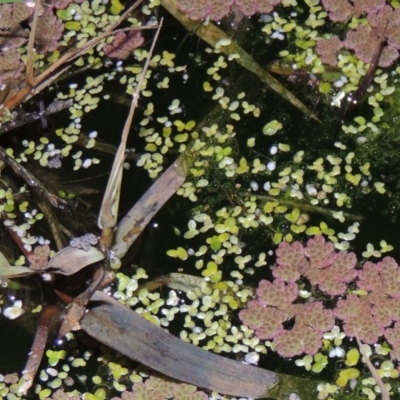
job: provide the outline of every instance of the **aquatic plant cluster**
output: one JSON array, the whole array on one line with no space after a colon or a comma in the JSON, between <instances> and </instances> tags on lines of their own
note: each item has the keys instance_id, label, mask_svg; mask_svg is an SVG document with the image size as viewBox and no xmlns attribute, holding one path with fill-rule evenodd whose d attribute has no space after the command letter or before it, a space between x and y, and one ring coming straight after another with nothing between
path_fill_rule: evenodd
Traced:
<instances>
[{"instance_id":1,"label":"aquatic plant cluster","mask_svg":"<svg viewBox=\"0 0 400 400\"><path fill-rule=\"evenodd\" d=\"M33 7L28 7L25 3L6 4L4 3L0 5L1 20L0 25L2 36L0 42L0 47L8 51L1 51L0 62L0 83L2 91L16 79L20 77L25 66L23 54L19 51L25 42L29 34L29 30L23 26L22 22L27 20L33 15ZM54 9L60 9L65 8L68 2L51 2L51 7L46 7L41 14L39 20L39 27L36 45L36 50L38 54L43 55L47 53L56 51L59 45L59 41L62 36L64 25L54 14ZM40 55L38 59L43 58Z\"/></svg>"},{"instance_id":2,"label":"aquatic plant cluster","mask_svg":"<svg viewBox=\"0 0 400 400\"><path fill-rule=\"evenodd\" d=\"M190 72L179 55L165 50L153 56L144 84L138 145L143 152L136 165L147 170L151 178L157 178L173 152L195 155L189 178L177 192L192 209L185 224L175 228L177 246L166 253L176 261L176 269L183 267L199 273L188 283L171 282L165 296L146 288L148 277L146 268L137 268L133 274L123 267L117 270L114 287L109 289L110 294L155 324L168 328L183 317L180 338L210 351L235 355L254 365L271 349L283 357L297 357L296 364L317 373L327 367L330 357L343 359L347 367L338 370L336 383L318 385L319 398L333 398L340 388L358 387L373 400L378 390L372 377L357 381L361 374L358 349L345 347L344 340L358 335L363 342L374 346L373 352L381 356L379 372L384 378L397 378L400 346L400 331L398 265L390 256L377 263L366 262L358 269L355 253L346 253L360 229L360 217L351 213L354 200L379 195L386 199L391 196L372 162L363 158L362 144L376 142L384 130L384 102L395 90L397 73L389 74L379 70L367 99L374 113L370 120L360 116L342 127L344 135L327 151L317 152L292 146L285 121L270 114L263 104L249 92L229 89L229 70L237 58L237 54L221 55L221 48L230 44L228 39L205 51L207 70L202 72L202 90L219 112L218 121L210 123L186 118L185 102L172 94L167 107L157 105L157 94L190 82ZM280 52L283 62L315 74L324 74L331 65L339 70L334 79L321 78L317 86L327 102L338 106L345 95L356 89L384 35L387 39L379 66L388 67L397 59L398 9L384 1L307 1L300 7L307 17L301 24L294 8L296 1L194 1L178 0L178 7L194 19L219 20L231 12L248 16L261 12L259 28L267 42L288 38L294 45ZM141 63L147 55L141 31L134 30L107 37L85 56L74 62L77 68L89 68L93 75L86 77L84 84L70 83L56 94L58 100L72 100L69 125L56 128L55 135L22 142L23 148L7 148L7 154L21 164L35 160L43 167L62 166L68 157L72 158L73 170L92 168L101 161L91 150L97 146L98 132L82 129L84 118L110 97L101 94L108 81L118 81L130 96L143 71ZM215 393L208 395L189 385L174 384L154 376L103 347L101 356L79 347L73 333L68 333L66 350L47 350L48 366L41 371L34 393L40 398L108 399L108 385L124 399L154 398L217 399L222 397ZM39 29L36 68L60 59L60 49L71 45L82 46L118 17L124 7L118 0L106 1L65 1L52 3L41 16L40 28L51 24L51 29ZM32 225L44 216L21 195L27 191L27 185L17 191L7 188L0 190L2 222L22 239L27 255L15 261L14 265L30 264L39 268L51 255L48 239L30 233ZM26 52L20 42L6 37L0 44L12 50L0 54L0 82L4 89L23 72ZM0 5L2 30L16 32L23 37L27 35L20 22L30 18L32 10L21 3ZM273 245L278 245L276 263L272 270L273 280L261 280L256 291L244 282L270 270L266 268L268 257L274 257ZM17 398L19 379L12 375L0 378L0 395ZM98 241L95 235L87 234L71 241L71 245L85 250ZM12 305L1 310L9 318L18 318L24 311L22 302L15 297ZM377 257L393 248L382 239L379 250L368 244L363 257ZM153 0L141 8L150 25L156 21L153 11L161 2ZM97 389L83 393L67 389L80 380ZM99 373L90 377L84 369L96 356ZM261 244L255 251L248 249L248 242L258 236ZM244 122L256 127L245 138L241 127ZM130 18L130 27L144 27L138 18ZM83 150L76 147L83 135L87 140ZM350 19L349 24L336 26L328 22L344 22ZM315 235L304 245L297 241ZM238 312L242 324L231 317ZM4 121L13 115L4 113Z\"/></svg>"},{"instance_id":3,"label":"aquatic plant cluster","mask_svg":"<svg viewBox=\"0 0 400 400\"><path fill-rule=\"evenodd\" d=\"M257 337L264 339L273 339L278 353L285 357L297 356L304 353L313 355L321 349L323 335L332 329L335 323L343 324L343 330L347 337L358 336L364 343L376 344L383 336L392 347L390 354L393 360L399 360L399 292L400 279L399 266L392 257L385 257L379 263L366 262L358 270L356 255L351 252L335 252L332 243L326 242L322 236L316 236L304 246L297 242L291 244L281 243L277 250L277 263L272 270L275 279L271 282L263 280L259 283L256 299L248 303L246 308L239 313L240 320L254 330ZM294 318L295 322L293 327L289 330L284 329L283 323ZM324 298L324 294L330 295L325 297L328 301L326 305L317 298ZM304 281L308 281L311 286L308 292ZM350 284L354 284L354 289L347 291ZM295 300L301 300L299 305Z\"/></svg>"},{"instance_id":4,"label":"aquatic plant cluster","mask_svg":"<svg viewBox=\"0 0 400 400\"><path fill-rule=\"evenodd\" d=\"M251 0L223 0L216 2L207 0L194 3L188 0L179 0L177 4L181 10L188 14L189 17L196 20L198 19L209 18L217 21L230 14L236 6L245 16L251 16L257 13L269 13L273 11L274 7L282 2L282 0L263 0L259 1Z\"/></svg>"}]
</instances>

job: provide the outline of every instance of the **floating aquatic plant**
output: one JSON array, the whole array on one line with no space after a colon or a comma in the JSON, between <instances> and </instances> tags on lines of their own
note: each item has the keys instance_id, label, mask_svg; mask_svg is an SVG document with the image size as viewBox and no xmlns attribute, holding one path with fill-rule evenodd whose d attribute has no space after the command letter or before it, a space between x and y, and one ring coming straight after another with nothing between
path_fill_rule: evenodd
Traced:
<instances>
[{"instance_id":1,"label":"floating aquatic plant","mask_svg":"<svg viewBox=\"0 0 400 400\"><path fill-rule=\"evenodd\" d=\"M198 130L193 120L175 119L174 114L183 115L186 105L181 99L169 99L167 115L159 116L156 101L150 99L143 105L144 117L140 124L140 135L145 153L138 162L154 179L162 170L170 150L183 152L192 145L199 156L191 169L192 179L181 187L180 194L194 202L195 209L184 233L184 239L194 239L195 246L182 242L167 253L180 262L196 258L195 265L203 279L189 290L184 298L176 291L169 291L166 298L138 286L138 280L148 278L144 269L139 268L133 277L118 271L115 296L152 322L167 327L177 313L184 315L184 326L180 333L181 339L217 352L247 353L251 350L258 355L267 351L262 340L271 339L279 354L285 357L312 354L313 371L317 372L326 365L326 356L318 353L329 334L339 343L343 332L337 333L332 326L335 318L349 337L359 333L370 322L362 341L370 340L374 333L380 338L384 337L393 347L391 355L395 359L399 342L397 304L394 294L396 283L391 287L377 265L357 271L355 254L335 251L346 248L357 232L358 225L349 226L347 232L336 232L324 221L314 221L310 214L320 206L322 212L329 203L333 208L327 212L341 222L352 217L342 209L352 206L354 192L365 193L375 187L381 193L386 189L369 171L370 164L361 162L343 143L337 142L331 153L311 158L308 149L292 152L285 140L287 125L269 116L261 123L268 150L256 155L261 146L258 133L243 139L236 123L247 116L265 117L263 107L243 92L231 99L224 71L233 55L214 54L215 61L208 72L203 91L210 93L214 102L230 113L230 123L207 124ZM85 67L99 65L103 52L123 58L131 54L130 64L106 64L107 74L87 78L85 83L78 85L73 83L60 94L74 100L74 105L70 108L71 122L69 126L57 129L56 134L66 142L65 147L57 149L51 141L26 142L23 152L14 156L21 163L32 157L43 166L59 151L60 157L73 156L74 170L92 165L92 158L87 159L88 151L74 150L82 129L81 119L99 103L104 80L120 80L125 90L131 91L142 71L139 63L146 54L142 49L119 53L110 37L98 46L86 61ZM275 281L261 281L255 300L250 300L254 292L242 283L246 276L254 274L255 269L266 265L267 253L253 254L246 249L246 235L259 229L265 230L275 243L287 240L278 247L276 265L272 271ZM93 24L86 25L88 16L93 19L104 5L73 2L65 11L56 14L65 24L64 46L77 34L80 45L96 34ZM175 66L179 57L164 51L153 58L154 71L146 75L149 97L155 88L166 90L175 78L188 74L185 66ZM319 61L313 52L313 46L324 47L324 39L315 40L315 34L298 24L294 41L298 49L304 46L303 60L315 60L315 69ZM292 31L296 25L279 12L272 15L273 36L279 39ZM128 388L126 366L114 361L109 364L115 390L123 391ZM218 10L213 3L181 3L193 8L188 13L204 13L204 4L211 18L224 14L233 2L229 1ZM237 1L234 5L247 15L272 9L273 2ZM39 268L47 262L48 251L37 246L27 260ZM6 220L9 225L19 196L4 193L2 205L9 214ZM315 28L322 23L324 11L311 5L307 26ZM239 312L251 329L245 326L239 327L231 320L230 313L248 303L247 308ZM335 244L316 236L305 246L292 240L322 233L330 237ZM154 395L151 377L148 386L140 382L135 389L143 395ZM338 302L334 313L324 304L329 295L335 302L340 295L348 304ZM84 395L88 398L104 398L108 394L100 389ZM81 355L74 360L72 367L83 368L86 359ZM118 1L113 1L110 8L112 13L118 13L123 7ZM74 244L85 249L94 244L81 238ZM356 377L352 370L339 374L343 381ZM47 385L54 390L65 377L61 375ZM50 396L51 391L43 382L39 397ZM97 131L88 135L87 149L94 145ZM195 388L184 389L183 396L196 398ZM354 283L361 293L348 295L348 286ZM385 258L383 262L396 277L397 269ZM367 123L360 120L355 132L360 132ZM15 231L22 234L27 229L16 224ZM322 61L333 65L333 57L324 59L321 53ZM247 142L246 152L238 147L242 142ZM360 7L361 2L347 3L351 7ZM131 380L141 381L139 375L132 374ZM118 35L124 40L133 33ZM324 48L325 55L337 52ZM163 383L165 396L169 383ZM374 249L367 249L371 255L377 254ZM93 384L102 384L96 376ZM337 60L341 61L343 55L340 50ZM380 286L372 281L386 281ZM378 291L384 292L386 296L378 297ZM136 396L133 391L122 396ZM348 306L349 314L341 311ZM361 322L351 325L353 319ZM360 312L367 316L358 318ZM220 48L228 44L220 42ZM312 300L304 300L312 294Z\"/></svg>"},{"instance_id":2,"label":"floating aquatic plant","mask_svg":"<svg viewBox=\"0 0 400 400\"><path fill-rule=\"evenodd\" d=\"M341 0L337 1L333 0L322 0L322 3L329 12L329 16L332 21L337 22L342 22L346 21L350 16L359 17L363 13L373 12L377 10L386 4L386 0L357 0L351 3L346 0Z\"/></svg>"},{"instance_id":3,"label":"floating aquatic plant","mask_svg":"<svg viewBox=\"0 0 400 400\"><path fill-rule=\"evenodd\" d=\"M300 304L296 305L293 304L299 295L298 289L296 283L286 283L277 279L272 284L268 281L261 281L257 290L257 299L249 302L247 308L239 312L239 316L242 322L254 329L257 336L261 339L274 339L279 354L285 357L291 357L305 353L313 355L318 352L321 347L323 333L332 328L334 324L334 320L332 316L332 311L324 309L322 303L318 302L309 303L305 305ZM296 322L291 330L284 329L283 323L293 318Z\"/></svg>"},{"instance_id":4,"label":"floating aquatic plant","mask_svg":"<svg viewBox=\"0 0 400 400\"><path fill-rule=\"evenodd\" d=\"M143 44L144 39L139 31L132 31L128 33L122 32L118 32L115 36L113 40L112 44L104 46L103 50L106 55L111 58L126 59L131 54L133 50L139 47Z\"/></svg>"},{"instance_id":5,"label":"floating aquatic plant","mask_svg":"<svg viewBox=\"0 0 400 400\"><path fill-rule=\"evenodd\" d=\"M195 20L202 19L208 16L212 20L218 21L231 12L231 8L233 4L244 14L248 16L254 15L256 13L270 13L276 5L280 4L283 0L226 0L217 2L205 0L194 3L189 0L179 0L177 3L179 8L186 13L191 19Z\"/></svg>"},{"instance_id":6,"label":"floating aquatic plant","mask_svg":"<svg viewBox=\"0 0 400 400\"><path fill-rule=\"evenodd\" d=\"M171 398L171 397L177 400L207 400L209 396L205 393L197 390L196 386L185 384L173 383L162 378L154 376L148 378L145 382L135 384L132 389L132 392L127 391L120 397L114 397L110 400L139 400L145 398L161 400L166 400Z\"/></svg>"},{"instance_id":7,"label":"floating aquatic plant","mask_svg":"<svg viewBox=\"0 0 400 400\"><path fill-rule=\"evenodd\" d=\"M261 281L257 290L257 298L248 303L247 307L239 313L240 320L253 329L259 338L273 340L279 354L288 357L305 353L313 355L321 349L321 340L324 334L333 327L335 321L341 321L344 333L349 337L357 336L363 343L376 344L380 338L386 338L393 347L391 354L392 359L398 359L398 338L400 315L399 289L400 275L399 267L393 258L387 257L375 264L367 260L359 270L355 269L357 261L354 253L340 252L335 251L332 244L326 242L322 236L317 236L304 246L297 242L291 244L281 243L277 250L277 265L273 268L274 282ZM318 288L320 292L329 294L329 304L322 301L306 300L305 304L299 303L299 284L306 277L313 290ZM357 284L358 290L355 294L349 290L349 284ZM285 324L291 320L295 322L291 329L286 329ZM335 298L337 302L331 303Z\"/></svg>"}]
</instances>

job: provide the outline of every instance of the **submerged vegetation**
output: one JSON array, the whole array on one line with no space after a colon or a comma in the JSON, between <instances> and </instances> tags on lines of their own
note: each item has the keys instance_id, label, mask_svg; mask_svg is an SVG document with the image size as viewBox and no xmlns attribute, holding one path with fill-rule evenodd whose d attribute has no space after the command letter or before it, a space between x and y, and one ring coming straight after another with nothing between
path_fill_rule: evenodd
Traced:
<instances>
[{"instance_id":1,"label":"submerged vegetation","mask_svg":"<svg viewBox=\"0 0 400 400\"><path fill-rule=\"evenodd\" d=\"M397 223L400 204L398 133L399 81L399 4L383 0L223 1L152 0L145 2L67 0L66 1L0 3L0 115L0 208L2 224L0 250L0 305L3 330L24 329L35 337L32 353L43 362L34 364L26 349L27 366L13 365L13 348L0 350L9 354L0 368L0 398L61 399L225 399L241 397L344 399L396 398L399 394L400 326L400 280ZM171 340L171 349L185 342L196 346L197 363L179 368L153 339L141 347L139 339L123 346L128 329L112 316L130 312L123 304L154 325L144 325L151 335ZM46 340L61 314L60 340ZM222 362L230 362L238 377L223 377ZM151 364L153 357L165 357L168 369ZM149 51L156 28L159 36ZM127 112L129 116L119 143Z\"/></svg>"}]
</instances>

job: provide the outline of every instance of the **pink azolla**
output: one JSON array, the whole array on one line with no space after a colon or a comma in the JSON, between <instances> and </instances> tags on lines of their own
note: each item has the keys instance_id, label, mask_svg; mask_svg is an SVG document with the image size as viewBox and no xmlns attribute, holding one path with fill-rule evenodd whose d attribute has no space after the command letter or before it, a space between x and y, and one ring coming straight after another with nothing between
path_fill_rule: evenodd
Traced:
<instances>
[{"instance_id":1,"label":"pink azolla","mask_svg":"<svg viewBox=\"0 0 400 400\"><path fill-rule=\"evenodd\" d=\"M380 297L374 304L371 311L372 315L374 319L379 325L383 327L387 327L391 325L395 321L400 321L400 298L392 299L394 298L388 298Z\"/></svg>"},{"instance_id":2,"label":"pink azolla","mask_svg":"<svg viewBox=\"0 0 400 400\"><path fill-rule=\"evenodd\" d=\"M294 283L286 283L280 280L276 280L272 283L266 280L261 280L257 289L257 296L258 300L262 305L267 306L273 306L279 308L277 309L285 310L291 303L297 299L299 293L297 285Z\"/></svg>"},{"instance_id":3,"label":"pink azolla","mask_svg":"<svg viewBox=\"0 0 400 400\"><path fill-rule=\"evenodd\" d=\"M399 266L395 260L391 257L385 257L382 261L378 262L377 266L379 270L382 283L382 288L387 295L393 298L400 298L400 270Z\"/></svg>"},{"instance_id":4,"label":"pink azolla","mask_svg":"<svg viewBox=\"0 0 400 400\"><path fill-rule=\"evenodd\" d=\"M377 342L379 337L383 336L384 329L373 320L371 313L371 305L366 301L361 302L360 298L355 295L348 295L346 299L339 300L335 309L334 310L334 315L343 321L343 329L347 336L352 337L358 335L359 339L364 342L369 344L373 344Z\"/></svg>"},{"instance_id":5,"label":"pink azolla","mask_svg":"<svg viewBox=\"0 0 400 400\"><path fill-rule=\"evenodd\" d=\"M331 21L338 22L345 22L354 12L354 7L346 0L321 0L324 7L329 13L329 17Z\"/></svg>"},{"instance_id":6,"label":"pink azolla","mask_svg":"<svg viewBox=\"0 0 400 400\"><path fill-rule=\"evenodd\" d=\"M48 245L44 245L40 246L36 246L33 253L28 255L28 260L30 263L30 268L37 271L43 271L46 267L47 266L50 253L50 248Z\"/></svg>"},{"instance_id":7,"label":"pink azolla","mask_svg":"<svg viewBox=\"0 0 400 400\"><path fill-rule=\"evenodd\" d=\"M187 14L189 18L193 20L197 20L202 19L208 16L213 20L217 21L221 19L225 16L229 14L232 3L233 5L233 0L221 0L217 1L211 0L200 0L196 1L190 0L178 0L177 4L179 9Z\"/></svg>"},{"instance_id":8,"label":"pink azolla","mask_svg":"<svg viewBox=\"0 0 400 400\"><path fill-rule=\"evenodd\" d=\"M335 323L332 310L325 309L322 302L317 301L304 304L301 309L297 309L296 316L296 324L303 324L321 333L327 332L331 330Z\"/></svg>"},{"instance_id":9,"label":"pink azolla","mask_svg":"<svg viewBox=\"0 0 400 400\"><path fill-rule=\"evenodd\" d=\"M365 63L370 63L374 55L379 48L380 44L380 37L379 35L380 29L372 29L365 25L359 25L356 29L348 32L344 41L345 47L354 50L357 57ZM384 36L387 36L389 46L385 46L382 50L378 64L381 67L385 67L389 66L398 58L399 54L395 47L400 48L400 40L399 27L397 27L392 30L388 28Z\"/></svg>"},{"instance_id":10,"label":"pink azolla","mask_svg":"<svg viewBox=\"0 0 400 400\"><path fill-rule=\"evenodd\" d=\"M233 4L233 0L221 0L219 1L211 1L211 6L208 14L212 20L217 21L221 20L224 17L230 13L231 9L231 5Z\"/></svg>"},{"instance_id":11,"label":"pink azolla","mask_svg":"<svg viewBox=\"0 0 400 400\"><path fill-rule=\"evenodd\" d=\"M52 0L49 2L49 6L58 9L64 9L68 7L68 5L74 0Z\"/></svg>"},{"instance_id":12,"label":"pink azolla","mask_svg":"<svg viewBox=\"0 0 400 400\"><path fill-rule=\"evenodd\" d=\"M337 304L337 306L334 311L335 316L343 320L357 318L358 315L367 314L369 313L370 308L367 302L361 302L360 298L353 294L349 294L346 299L340 299Z\"/></svg>"},{"instance_id":13,"label":"pink azolla","mask_svg":"<svg viewBox=\"0 0 400 400\"><path fill-rule=\"evenodd\" d=\"M364 13L375 12L386 4L386 0L355 0L351 1L343 0L321 0L324 7L329 13L329 17L331 21L338 22L345 22L353 16L358 17Z\"/></svg>"},{"instance_id":14,"label":"pink azolla","mask_svg":"<svg viewBox=\"0 0 400 400\"><path fill-rule=\"evenodd\" d=\"M33 12L33 8L29 7L24 3L20 2L21 3L16 3L12 4L12 19L14 23L20 23L23 21L27 20L31 17ZM3 18L8 19L8 15L3 15L4 11L2 10L1 9L2 24L3 22ZM7 14L8 9L5 13Z\"/></svg>"},{"instance_id":15,"label":"pink azolla","mask_svg":"<svg viewBox=\"0 0 400 400\"><path fill-rule=\"evenodd\" d=\"M35 37L35 49L39 54L43 54L47 52L51 52L57 49L59 44L58 42L60 38L61 39L64 28L62 21L55 16L52 9L48 8L42 13L38 19L38 26Z\"/></svg>"},{"instance_id":16,"label":"pink azolla","mask_svg":"<svg viewBox=\"0 0 400 400\"><path fill-rule=\"evenodd\" d=\"M396 26L394 27L389 27L387 30L386 35L387 39L388 47L398 49L400 49L400 26Z\"/></svg>"},{"instance_id":17,"label":"pink azolla","mask_svg":"<svg viewBox=\"0 0 400 400\"><path fill-rule=\"evenodd\" d=\"M379 30L379 34L384 30L386 26L389 22L390 21L393 8L388 5L386 5L368 13L368 21L371 27L376 28L380 28Z\"/></svg>"},{"instance_id":18,"label":"pink azolla","mask_svg":"<svg viewBox=\"0 0 400 400\"><path fill-rule=\"evenodd\" d=\"M167 380L167 379L156 376L151 376L143 382L135 383L131 391L124 391L121 395L121 397L112 397L111 400L137 400L141 399L156 400L161 400L173 398L176 400L180 399L191 400L208 400L208 395L193 385L185 383L175 383Z\"/></svg>"},{"instance_id":19,"label":"pink azolla","mask_svg":"<svg viewBox=\"0 0 400 400\"><path fill-rule=\"evenodd\" d=\"M399 361L400 361L400 321L399 321L391 328L387 328L385 332L385 337L389 344L391 345L392 349L390 353L392 359Z\"/></svg>"},{"instance_id":20,"label":"pink azolla","mask_svg":"<svg viewBox=\"0 0 400 400\"><path fill-rule=\"evenodd\" d=\"M269 13L273 11L274 7L282 2L282 0L235 0L236 4L242 13L248 16L253 16L256 12L263 13Z\"/></svg>"},{"instance_id":21,"label":"pink azolla","mask_svg":"<svg viewBox=\"0 0 400 400\"><path fill-rule=\"evenodd\" d=\"M391 257L386 257L381 261L376 264L371 262L366 262L358 273L357 286L361 289L367 290L371 292L377 291L393 298L400 298L400 268L396 261Z\"/></svg>"},{"instance_id":22,"label":"pink azolla","mask_svg":"<svg viewBox=\"0 0 400 400\"><path fill-rule=\"evenodd\" d=\"M380 283L380 279L378 269L376 264L372 262L368 261L363 264L362 268L358 274L357 285L359 289L362 289L370 291Z\"/></svg>"},{"instance_id":23,"label":"pink azolla","mask_svg":"<svg viewBox=\"0 0 400 400\"><path fill-rule=\"evenodd\" d=\"M388 67L394 63L399 57L399 51L395 48L391 46L385 46L382 51L380 57L379 62L379 66L382 67ZM396 35L400 37L398 30L396 30Z\"/></svg>"},{"instance_id":24,"label":"pink azolla","mask_svg":"<svg viewBox=\"0 0 400 400\"><path fill-rule=\"evenodd\" d=\"M172 385L172 394L174 399L177 400L181 400L185 399L190 400L208 400L209 396L204 392L199 390L196 386L190 384L184 383L175 383L173 384Z\"/></svg>"},{"instance_id":25,"label":"pink azolla","mask_svg":"<svg viewBox=\"0 0 400 400\"><path fill-rule=\"evenodd\" d=\"M320 290L333 296L337 296L345 293L349 283L357 277L357 272L355 268L357 261L355 253L335 252L332 242L326 242L323 236L316 236L315 238L309 239L305 248L297 241L291 244L285 243L281 243L276 251L278 265L274 267L273 274L276 279L288 282L296 282L302 275L306 277L313 286L318 286Z\"/></svg>"},{"instance_id":26,"label":"pink azolla","mask_svg":"<svg viewBox=\"0 0 400 400\"><path fill-rule=\"evenodd\" d=\"M339 252L333 264L326 268L320 270L318 286L320 290L327 293L332 296L337 296L345 293L349 283L357 277L358 273L355 268L357 261L357 259L354 253Z\"/></svg>"},{"instance_id":27,"label":"pink azolla","mask_svg":"<svg viewBox=\"0 0 400 400\"><path fill-rule=\"evenodd\" d=\"M284 357L292 357L300 355L304 353L312 355L317 353L322 346L322 334L313 329L302 324L296 324L291 331L287 330L281 332L274 340L274 341L277 346L277 352Z\"/></svg>"},{"instance_id":28,"label":"pink azolla","mask_svg":"<svg viewBox=\"0 0 400 400\"><path fill-rule=\"evenodd\" d=\"M273 270L273 276L278 279L288 282L293 282L297 281L300 277L300 269L308 266L308 262L303 254L304 252L303 246L299 242L295 242L291 244L285 242L281 242L278 247L276 251L277 257L277 266Z\"/></svg>"},{"instance_id":29,"label":"pink azolla","mask_svg":"<svg viewBox=\"0 0 400 400\"><path fill-rule=\"evenodd\" d=\"M396 322L396 323L393 328L390 328L386 329L385 333L385 337L388 342L393 348L391 352L391 357L400 361L400 322Z\"/></svg>"},{"instance_id":30,"label":"pink azolla","mask_svg":"<svg viewBox=\"0 0 400 400\"><path fill-rule=\"evenodd\" d=\"M334 246L332 242L326 242L322 235L318 235L313 238L308 240L307 245L304 250L304 254L309 258L310 262L310 268L324 268L332 264L335 260L337 256L334 250Z\"/></svg>"},{"instance_id":31,"label":"pink azolla","mask_svg":"<svg viewBox=\"0 0 400 400\"><path fill-rule=\"evenodd\" d=\"M22 73L25 67L21 60L21 56L17 49L10 49L7 51L0 51L0 87L4 83L8 81L15 81Z\"/></svg>"},{"instance_id":32,"label":"pink azolla","mask_svg":"<svg viewBox=\"0 0 400 400\"><path fill-rule=\"evenodd\" d=\"M144 41L144 39L139 30L135 30L127 33L120 31L115 35L112 43L104 46L103 49L105 55L111 58L127 59L131 55L132 51L142 45Z\"/></svg>"},{"instance_id":33,"label":"pink azolla","mask_svg":"<svg viewBox=\"0 0 400 400\"><path fill-rule=\"evenodd\" d=\"M332 36L331 38L327 39L318 39L316 47L316 52L319 56L322 62L331 66L334 67L337 65L337 52L344 46L340 39L336 36Z\"/></svg>"},{"instance_id":34,"label":"pink azolla","mask_svg":"<svg viewBox=\"0 0 400 400\"><path fill-rule=\"evenodd\" d=\"M240 311L239 313L239 317L242 323L254 330L257 337L263 340L267 339L271 339L284 329L282 323L286 320L286 315L275 308L262 306L258 301L252 301L248 303L247 308Z\"/></svg>"},{"instance_id":35,"label":"pink azolla","mask_svg":"<svg viewBox=\"0 0 400 400\"><path fill-rule=\"evenodd\" d=\"M314 286L318 286L320 290L334 296L340 295L345 293L349 283L355 279L357 275L355 268L357 260L355 254L343 252L335 253L332 242L325 242L324 236L318 236L309 240L303 253L310 259L310 263L299 270L310 282Z\"/></svg>"},{"instance_id":36,"label":"pink azolla","mask_svg":"<svg viewBox=\"0 0 400 400\"><path fill-rule=\"evenodd\" d=\"M347 48L354 50L357 57L365 63L369 63L371 60L379 45L379 39L369 26L365 25L360 25L354 30L348 31L344 43Z\"/></svg>"},{"instance_id":37,"label":"pink azolla","mask_svg":"<svg viewBox=\"0 0 400 400\"><path fill-rule=\"evenodd\" d=\"M364 13L368 13L368 15L373 12L375 12L385 6L386 2L386 0L354 0L353 2L354 6L353 15L357 17Z\"/></svg>"},{"instance_id":38,"label":"pink azolla","mask_svg":"<svg viewBox=\"0 0 400 400\"><path fill-rule=\"evenodd\" d=\"M283 0L220 0L216 1L210 0L199 0L195 1L189 0L178 0L177 4L179 9L187 14L190 19L195 20L203 19L208 16L209 16L211 20L218 21L229 14L231 11L231 6L235 3L239 10L246 16L251 16L257 13L271 13L276 5L280 4Z\"/></svg>"}]
</instances>

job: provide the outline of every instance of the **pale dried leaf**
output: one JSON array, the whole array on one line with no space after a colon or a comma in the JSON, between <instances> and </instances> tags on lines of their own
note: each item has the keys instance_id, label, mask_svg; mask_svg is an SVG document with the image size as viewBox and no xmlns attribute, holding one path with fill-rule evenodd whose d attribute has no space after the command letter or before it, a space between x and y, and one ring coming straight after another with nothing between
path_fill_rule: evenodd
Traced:
<instances>
[{"instance_id":1,"label":"pale dried leaf","mask_svg":"<svg viewBox=\"0 0 400 400\"><path fill-rule=\"evenodd\" d=\"M105 255L101 251L94 247L92 247L87 251L69 246L68 246L57 253L49 262L45 270L51 270L56 273L69 276L75 273L85 267L91 264L95 263L104 259Z\"/></svg>"},{"instance_id":2,"label":"pale dried leaf","mask_svg":"<svg viewBox=\"0 0 400 400\"><path fill-rule=\"evenodd\" d=\"M24 266L8 266L6 267L0 266L0 277L13 278L17 277L21 277L29 275L36 273L29 268Z\"/></svg>"}]
</instances>

